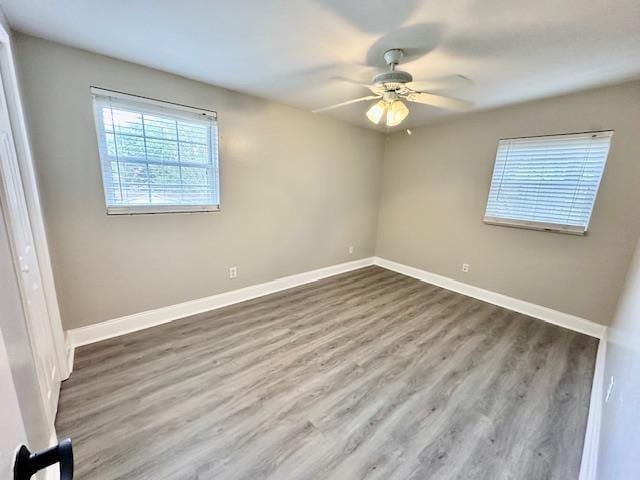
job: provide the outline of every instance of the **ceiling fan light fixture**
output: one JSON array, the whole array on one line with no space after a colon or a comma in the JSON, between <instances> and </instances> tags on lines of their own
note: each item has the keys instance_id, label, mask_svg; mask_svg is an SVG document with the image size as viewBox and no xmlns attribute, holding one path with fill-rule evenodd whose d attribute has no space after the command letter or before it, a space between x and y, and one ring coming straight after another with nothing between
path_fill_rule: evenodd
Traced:
<instances>
[{"instance_id":1,"label":"ceiling fan light fixture","mask_svg":"<svg viewBox=\"0 0 640 480\"><path fill-rule=\"evenodd\" d=\"M386 121L386 125L390 127L396 126L400 124L409 114L409 110L403 102L399 100L394 100L389 106L387 110Z\"/></svg>"},{"instance_id":2,"label":"ceiling fan light fixture","mask_svg":"<svg viewBox=\"0 0 640 480\"><path fill-rule=\"evenodd\" d=\"M382 99L369 108L369 109L366 113L367 118L374 124L379 124L387 108L386 104Z\"/></svg>"},{"instance_id":3,"label":"ceiling fan light fixture","mask_svg":"<svg viewBox=\"0 0 640 480\"><path fill-rule=\"evenodd\" d=\"M397 68L404 53L402 49L393 48L387 51L383 55L388 67L388 71L376 75L371 84L342 77L333 78L361 86L369 90L371 94L313 110L314 114L362 102L376 101L369 108L366 113L368 120L377 125L381 124L387 127L394 127L400 125L409 114L409 110L405 102L426 105L446 109L463 111L468 109L473 105L466 101L441 95L432 91L469 85L471 82L468 78L458 75L423 81L414 81L412 75Z\"/></svg>"}]
</instances>

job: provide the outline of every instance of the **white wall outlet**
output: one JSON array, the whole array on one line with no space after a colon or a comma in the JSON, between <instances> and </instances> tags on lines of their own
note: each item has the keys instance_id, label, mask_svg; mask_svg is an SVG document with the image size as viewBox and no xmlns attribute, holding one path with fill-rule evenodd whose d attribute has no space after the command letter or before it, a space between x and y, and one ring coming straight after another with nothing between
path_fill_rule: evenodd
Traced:
<instances>
[{"instance_id":1,"label":"white wall outlet","mask_svg":"<svg viewBox=\"0 0 640 480\"><path fill-rule=\"evenodd\" d=\"M611 376L609 385L607 390L605 399L605 403L608 403L613 392L615 387L615 381L613 376Z\"/></svg>"},{"instance_id":2,"label":"white wall outlet","mask_svg":"<svg viewBox=\"0 0 640 480\"><path fill-rule=\"evenodd\" d=\"M463 263L462 266L462 272L467 273L469 272L469 264L467 263Z\"/></svg>"},{"instance_id":3,"label":"white wall outlet","mask_svg":"<svg viewBox=\"0 0 640 480\"><path fill-rule=\"evenodd\" d=\"M232 279L236 278L238 273L237 271L237 267L234 266L229 268L229 278Z\"/></svg>"},{"instance_id":4,"label":"white wall outlet","mask_svg":"<svg viewBox=\"0 0 640 480\"><path fill-rule=\"evenodd\" d=\"M348 251L348 252L351 256L354 252L354 246L349 246Z\"/></svg>"}]
</instances>

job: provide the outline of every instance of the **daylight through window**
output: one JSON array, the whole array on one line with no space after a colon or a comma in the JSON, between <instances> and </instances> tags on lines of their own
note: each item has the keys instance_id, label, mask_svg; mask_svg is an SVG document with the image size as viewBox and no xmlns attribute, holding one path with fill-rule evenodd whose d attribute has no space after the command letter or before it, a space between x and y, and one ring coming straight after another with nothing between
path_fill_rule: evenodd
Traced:
<instances>
[{"instance_id":1,"label":"daylight through window","mask_svg":"<svg viewBox=\"0 0 640 480\"><path fill-rule=\"evenodd\" d=\"M215 112L208 111L92 88L95 118L107 210L110 214L214 211L219 209L217 126Z\"/></svg>"},{"instance_id":2,"label":"daylight through window","mask_svg":"<svg viewBox=\"0 0 640 480\"><path fill-rule=\"evenodd\" d=\"M578 234L583 234L587 231L594 203L607 158L613 131L584 133L501 140L499 143L484 220L488 223Z\"/></svg>"}]
</instances>

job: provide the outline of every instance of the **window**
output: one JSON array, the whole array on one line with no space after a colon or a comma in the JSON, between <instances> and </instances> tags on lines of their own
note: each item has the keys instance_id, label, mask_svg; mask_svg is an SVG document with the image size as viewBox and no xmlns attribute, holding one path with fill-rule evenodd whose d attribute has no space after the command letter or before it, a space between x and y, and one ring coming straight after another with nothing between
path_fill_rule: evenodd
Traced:
<instances>
[{"instance_id":1,"label":"window","mask_svg":"<svg viewBox=\"0 0 640 480\"><path fill-rule=\"evenodd\" d=\"M584 133L500 140L497 153L484 220L486 223L578 234L584 234L587 230L596 196L605 165L613 131Z\"/></svg>"},{"instance_id":2,"label":"window","mask_svg":"<svg viewBox=\"0 0 640 480\"><path fill-rule=\"evenodd\" d=\"M92 88L94 110L106 204L108 214L160 213L171 212L219 211L217 130L216 113L96 88Z\"/></svg>"}]
</instances>

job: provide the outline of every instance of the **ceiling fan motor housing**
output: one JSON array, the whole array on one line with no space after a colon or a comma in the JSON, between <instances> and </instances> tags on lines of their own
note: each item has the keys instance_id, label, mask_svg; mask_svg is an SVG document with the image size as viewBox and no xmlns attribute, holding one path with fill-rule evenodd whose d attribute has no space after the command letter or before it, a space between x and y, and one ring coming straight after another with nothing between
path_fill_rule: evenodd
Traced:
<instances>
[{"instance_id":1,"label":"ceiling fan motor housing","mask_svg":"<svg viewBox=\"0 0 640 480\"><path fill-rule=\"evenodd\" d=\"M373 82L376 85L383 85L387 87L397 83L399 88L405 84L413 81L412 75L407 72L397 70L389 72L386 72L379 74L374 77Z\"/></svg>"},{"instance_id":2,"label":"ceiling fan motor housing","mask_svg":"<svg viewBox=\"0 0 640 480\"><path fill-rule=\"evenodd\" d=\"M383 56L389 71L376 75L373 79L372 84L364 84L359 81L342 78L348 82L357 84L370 90L373 95L369 95L340 103L313 111L320 112L365 101L376 100L367 112L367 116L371 122L378 124L386 113L386 125L392 127L400 124L410 112L403 101L435 106L457 110L463 110L470 106L469 102L422 91L421 84L414 84L412 74L396 69L404 55L403 49L388 49ZM448 83L455 87L471 82L464 77L458 75ZM441 82L435 81L436 86L444 84L446 89L447 82ZM429 82L422 82L428 86Z\"/></svg>"},{"instance_id":3,"label":"ceiling fan motor housing","mask_svg":"<svg viewBox=\"0 0 640 480\"><path fill-rule=\"evenodd\" d=\"M403 85L412 81L413 79L412 75L407 72L396 70L396 68L403 56L404 52L400 49L389 49L384 54L384 58L390 70L386 72L379 74L374 77L373 82L375 85L384 86L386 90L396 90L403 87Z\"/></svg>"}]
</instances>

